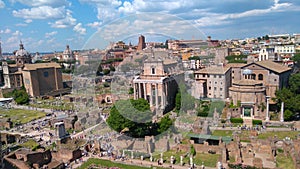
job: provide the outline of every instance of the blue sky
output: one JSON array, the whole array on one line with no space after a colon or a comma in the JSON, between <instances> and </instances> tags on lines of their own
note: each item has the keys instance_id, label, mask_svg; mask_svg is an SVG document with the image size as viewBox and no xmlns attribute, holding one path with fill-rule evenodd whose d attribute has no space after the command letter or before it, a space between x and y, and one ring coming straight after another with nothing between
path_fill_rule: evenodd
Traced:
<instances>
[{"instance_id":1,"label":"blue sky","mask_svg":"<svg viewBox=\"0 0 300 169\"><path fill-rule=\"evenodd\" d=\"M64 50L68 43L72 49L95 48L102 48L111 42L121 40L130 41L134 44L137 38L140 34L146 34L146 41L163 40L167 38L188 39L195 39L204 38L209 34L215 39L231 39L262 36L267 34L300 33L300 20L296 17L300 15L300 0L217 0L212 1L202 0L87 0L0 0L0 34L3 52L11 52L17 49L21 39L26 49L31 52L60 51Z\"/></svg>"}]
</instances>

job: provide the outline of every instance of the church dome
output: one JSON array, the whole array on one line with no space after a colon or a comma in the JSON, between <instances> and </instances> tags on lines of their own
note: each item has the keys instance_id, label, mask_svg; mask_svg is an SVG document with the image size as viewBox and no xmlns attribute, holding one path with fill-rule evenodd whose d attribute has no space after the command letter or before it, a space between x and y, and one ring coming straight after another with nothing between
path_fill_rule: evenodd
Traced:
<instances>
[{"instance_id":1,"label":"church dome","mask_svg":"<svg viewBox=\"0 0 300 169\"><path fill-rule=\"evenodd\" d=\"M65 50L64 50L63 54L68 55L72 54L72 52L69 46L70 45L67 45Z\"/></svg>"},{"instance_id":2,"label":"church dome","mask_svg":"<svg viewBox=\"0 0 300 169\"><path fill-rule=\"evenodd\" d=\"M19 50L16 51L15 56L18 57L30 57L30 56L29 52L25 50L23 45L21 41Z\"/></svg>"}]
</instances>

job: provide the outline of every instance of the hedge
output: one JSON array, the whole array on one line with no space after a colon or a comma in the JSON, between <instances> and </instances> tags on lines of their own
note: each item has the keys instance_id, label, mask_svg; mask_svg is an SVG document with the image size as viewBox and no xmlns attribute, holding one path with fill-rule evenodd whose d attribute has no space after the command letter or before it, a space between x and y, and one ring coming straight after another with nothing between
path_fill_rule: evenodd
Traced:
<instances>
[{"instance_id":1,"label":"hedge","mask_svg":"<svg viewBox=\"0 0 300 169\"><path fill-rule=\"evenodd\" d=\"M232 123L243 123L243 119L241 118L231 118L230 121Z\"/></svg>"},{"instance_id":2,"label":"hedge","mask_svg":"<svg viewBox=\"0 0 300 169\"><path fill-rule=\"evenodd\" d=\"M253 119L252 121L252 125L262 125L262 120L257 120Z\"/></svg>"}]
</instances>

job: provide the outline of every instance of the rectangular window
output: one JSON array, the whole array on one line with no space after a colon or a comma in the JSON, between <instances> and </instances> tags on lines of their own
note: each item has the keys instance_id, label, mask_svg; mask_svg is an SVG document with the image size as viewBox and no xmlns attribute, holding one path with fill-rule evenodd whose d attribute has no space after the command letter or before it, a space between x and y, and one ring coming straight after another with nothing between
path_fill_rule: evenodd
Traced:
<instances>
[{"instance_id":1,"label":"rectangular window","mask_svg":"<svg viewBox=\"0 0 300 169\"><path fill-rule=\"evenodd\" d=\"M46 71L45 73L44 71L44 77L48 77L49 75L50 74Z\"/></svg>"},{"instance_id":2,"label":"rectangular window","mask_svg":"<svg viewBox=\"0 0 300 169\"><path fill-rule=\"evenodd\" d=\"M214 86L214 90L217 90L216 86L215 88Z\"/></svg>"},{"instance_id":3,"label":"rectangular window","mask_svg":"<svg viewBox=\"0 0 300 169\"><path fill-rule=\"evenodd\" d=\"M211 90L211 87L209 87L209 90Z\"/></svg>"},{"instance_id":4,"label":"rectangular window","mask_svg":"<svg viewBox=\"0 0 300 169\"><path fill-rule=\"evenodd\" d=\"M220 92L221 91L224 89L220 88Z\"/></svg>"}]
</instances>

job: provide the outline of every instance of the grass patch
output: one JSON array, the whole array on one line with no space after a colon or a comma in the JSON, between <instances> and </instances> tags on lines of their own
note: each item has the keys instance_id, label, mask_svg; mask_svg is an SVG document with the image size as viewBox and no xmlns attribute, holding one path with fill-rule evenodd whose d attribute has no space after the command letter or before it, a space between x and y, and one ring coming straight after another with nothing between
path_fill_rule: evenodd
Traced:
<instances>
[{"instance_id":1,"label":"grass patch","mask_svg":"<svg viewBox=\"0 0 300 169\"><path fill-rule=\"evenodd\" d=\"M145 167L129 165L124 164L120 163L115 163L111 161L107 160L91 158L86 161L88 162L82 163L84 164L80 166L79 169L85 169L89 168L94 165L104 167L118 167L124 169L149 169L150 167ZM160 169L162 168L156 167L155 168ZM153 168L155 167L152 167Z\"/></svg>"},{"instance_id":2,"label":"grass patch","mask_svg":"<svg viewBox=\"0 0 300 169\"><path fill-rule=\"evenodd\" d=\"M293 169L295 168L294 163L290 155L287 157L285 157L283 153L278 153L276 159L276 167L280 168L289 169Z\"/></svg>"},{"instance_id":3,"label":"grass patch","mask_svg":"<svg viewBox=\"0 0 300 169\"><path fill-rule=\"evenodd\" d=\"M203 162L205 166L210 167L216 167L216 163L219 161L220 155L218 154L207 154L197 153L195 158L194 159L194 163L199 166L203 165L202 164L202 162Z\"/></svg>"},{"instance_id":4,"label":"grass patch","mask_svg":"<svg viewBox=\"0 0 300 169\"><path fill-rule=\"evenodd\" d=\"M14 125L17 124L24 124L36 119L38 119L44 117L45 117L46 113L38 111L31 110L13 109L8 109L6 110L2 109L0 113L1 117L6 119L10 118Z\"/></svg>"},{"instance_id":5,"label":"grass patch","mask_svg":"<svg viewBox=\"0 0 300 169\"><path fill-rule=\"evenodd\" d=\"M230 136L231 137L233 133L233 131L231 130L214 130L212 134L212 135L217 136Z\"/></svg>"},{"instance_id":6,"label":"grass patch","mask_svg":"<svg viewBox=\"0 0 300 169\"><path fill-rule=\"evenodd\" d=\"M34 150L39 147L39 145L35 140L31 139L30 139L19 146L26 148L33 150Z\"/></svg>"},{"instance_id":7,"label":"grass patch","mask_svg":"<svg viewBox=\"0 0 300 169\"><path fill-rule=\"evenodd\" d=\"M278 139L283 139L287 137L290 137L292 139L296 138L297 136L300 132L298 131L277 131L275 132L269 132L263 133L258 135L258 139L266 139L270 137L273 138L275 136L277 136Z\"/></svg>"}]
</instances>

